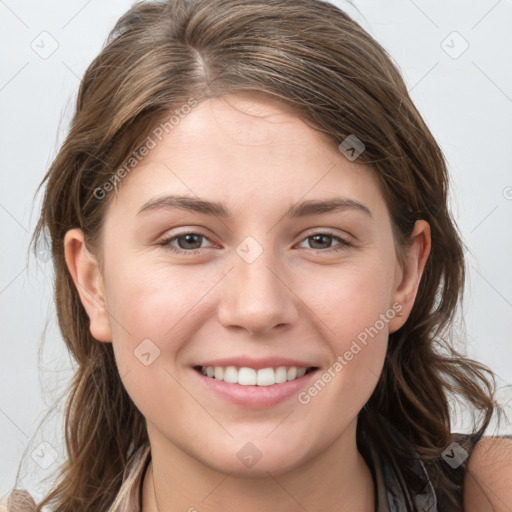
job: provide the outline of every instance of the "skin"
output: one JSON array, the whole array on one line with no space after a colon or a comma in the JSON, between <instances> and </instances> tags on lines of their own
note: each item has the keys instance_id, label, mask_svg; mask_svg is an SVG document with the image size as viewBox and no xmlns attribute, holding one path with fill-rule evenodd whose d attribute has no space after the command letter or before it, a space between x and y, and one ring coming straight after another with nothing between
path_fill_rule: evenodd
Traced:
<instances>
[{"instance_id":1,"label":"skin","mask_svg":"<svg viewBox=\"0 0 512 512\"><path fill-rule=\"evenodd\" d=\"M488 437L478 442L470 456L464 482L464 511L469 512L510 512L512 508L512 440L498 437Z\"/></svg>"},{"instance_id":2,"label":"skin","mask_svg":"<svg viewBox=\"0 0 512 512\"><path fill-rule=\"evenodd\" d=\"M203 101L168 134L122 182L119 193L111 196L101 236L100 258L85 247L81 230L71 229L65 237L66 260L89 317L91 333L100 342L113 343L119 373L129 395L146 419L153 458L143 483L143 512L196 510L201 512L218 511L374 510L372 475L356 447L357 415L373 392L383 365L389 334L404 325L413 305L430 246L430 231L427 222L417 220L404 267L397 260L389 214L376 177L364 166L348 159L322 134L300 121L288 108L261 95L247 93ZM201 361L236 355L294 357L326 370L350 348L352 341L398 303L404 316L394 316L318 395L304 406L295 396L270 408L255 410L232 404L205 389L192 366ZM222 202L235 215L227 218L173 208L162 208L136 214L147 201L170 193ZM353 208L299 218L282 217L292 202L346 197L367 206L371 215ZM163 239L187 233L200 233L194 253L181 238L181 249L190 254L175 254L160 243ZM248 235L257 241L263 252L251 264L238 255L236 248ZM133 353L143 339L151 339L161 354L147 367ZM250 469L240 462L236 454L249 441L261 451L261 459ZM315 242L310 236L328 231L352 244L347 247L334 237ZM180 248L176 238L170 245Z\"/></svg>"}]
</instances>

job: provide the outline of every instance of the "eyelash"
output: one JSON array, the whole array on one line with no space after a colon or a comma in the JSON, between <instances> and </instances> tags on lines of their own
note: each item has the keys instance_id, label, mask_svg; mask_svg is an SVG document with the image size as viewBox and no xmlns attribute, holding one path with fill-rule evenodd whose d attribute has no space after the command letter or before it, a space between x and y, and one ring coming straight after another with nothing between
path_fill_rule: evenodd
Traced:
<instances>
[{"instance_id":1,"label":"eyelash","mask_svg":"<svg viewBox=\"0 0 512 512\"><path fill-rule=\"evenodd\" d=\"M188 231L167 238L158 243L158 245L162 246L174 253L181 254L187 254L191 255L196 254L201 250L199 249L188 250L177 248L171 245L172 241L189 234L198 235L203 239L210 240L206 236L196 232ZM340 245L334 248L320 249L315 249L311 248L310 250L317 252L333 252L333 253L350 248L353 244L335 234L335 233L328 231L321 231L310 234L304 238L301 242L318 235L326 235L341 243Z\"/></svg>"}]
</instances>

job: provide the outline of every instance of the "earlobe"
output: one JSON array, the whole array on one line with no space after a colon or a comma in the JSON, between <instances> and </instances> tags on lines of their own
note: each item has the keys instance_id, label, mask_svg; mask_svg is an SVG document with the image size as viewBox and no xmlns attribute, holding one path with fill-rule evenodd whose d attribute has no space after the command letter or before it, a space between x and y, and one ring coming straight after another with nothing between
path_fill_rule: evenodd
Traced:
<instances>
[{"instance_id":1,"label":"earlobe","mask_svg":"<svg viewBox=\"0 0 512 512\"><path fill-rule=\"evenodd\" d=\"M393 297L393 303L397 303L401 304L400 315L391 320L389 324L389 333L393 332L399 329L406 321L412 309L427 260L430 253L431 245L431 236L429 224L423 220L418 220L415 224L411 237L412 242L407 251L406 261L400 273L400 280L395 290Z\"/></svg>"},{"instance_id":2,"label":"earlobe","mask_svg":"<svg viewBox=\"0 0 512 512\"><path fill-rule=\"evenodd\" d=\"M106 342L112 342L112 335L106 303L104 291L102 275L96 258L88 251L86 247L82 230L76 228L68 231L65 236L64 241L64 248L66 264L71 275L83 306L84 306L90 321L90 330L93 337L99 341Z\"/></svg>"}]
</instances>

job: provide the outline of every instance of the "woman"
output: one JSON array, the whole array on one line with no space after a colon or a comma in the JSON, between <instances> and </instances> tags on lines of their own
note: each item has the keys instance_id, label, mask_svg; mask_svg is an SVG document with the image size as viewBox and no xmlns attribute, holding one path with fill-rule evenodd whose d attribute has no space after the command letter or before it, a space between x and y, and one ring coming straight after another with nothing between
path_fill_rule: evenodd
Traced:
<instances>
[{"instance_id":1,"label":"woman","mask_svg":"<svg viewBox=\"0 0 512 512\"><path fill-rule=\"evenodd\" d=\"M482 438L495 410L492 372L457 353L444 338L462 296L465 269L462 244L447 205L447 172L442 152L411 101L401 77L382 47L337 7L315 0L218 0L137 3L117 24L107 44L84 75L70 133L45 178L46 192L35 240L48 228L55 267L58 317L62 334L78 366L67 405L66 436L68 458L51 493L37 507L28 496L23 511L50 505L55 511L202 511L257 510L466 511L509 510L512 503L512 443L508 439ZM471 435L451 434L450 403L455 396L480 415Z\"/></svg>"}]
</instances>

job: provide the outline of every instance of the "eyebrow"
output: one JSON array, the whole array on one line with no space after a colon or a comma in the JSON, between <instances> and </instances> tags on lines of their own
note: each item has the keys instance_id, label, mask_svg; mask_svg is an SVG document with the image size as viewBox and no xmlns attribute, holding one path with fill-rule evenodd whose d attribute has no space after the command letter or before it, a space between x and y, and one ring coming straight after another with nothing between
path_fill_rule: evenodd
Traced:
<instances>
[{"instance_id":1,"label":"eyebrow","mask_svg":"<svg viewBox=\"0 0 512 512\"><path fill-rule=\"evenodd\" d=\"M162 209L177 208L225 218L232 217L230 211L221 203L188 196L174 195L168 195L161 197L149 200L138 211L137 215L145 214L155 210ZM369 208L357 201L349 198L336 197L331 199L321 200L307 200L291 205L284 215L284 217L295 218L346 210L352 210L362 212L371 218L373 218Z\"/></svg>"}]
</instances>

